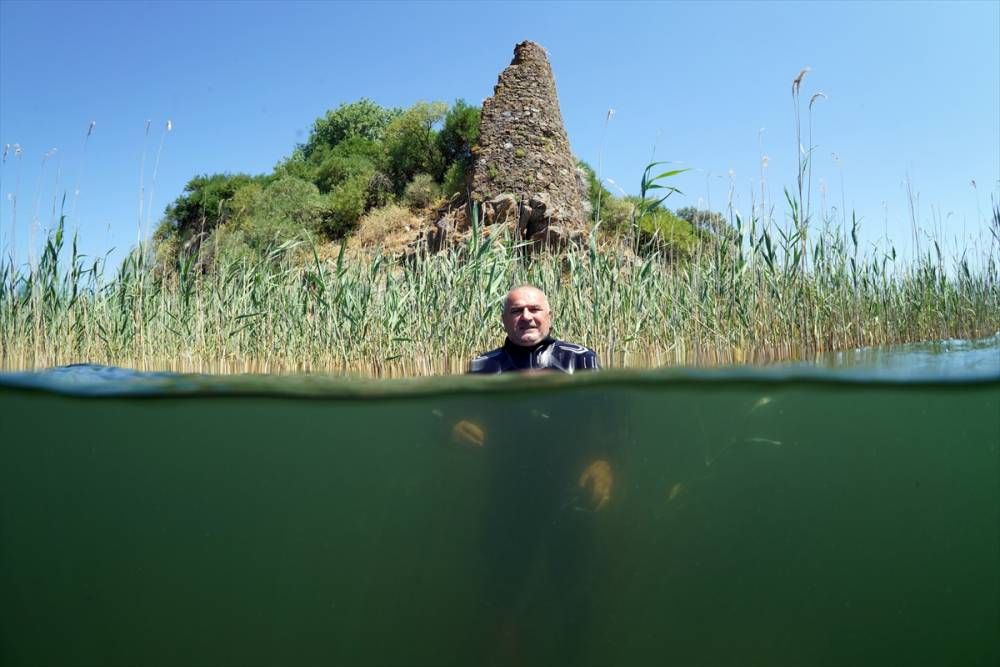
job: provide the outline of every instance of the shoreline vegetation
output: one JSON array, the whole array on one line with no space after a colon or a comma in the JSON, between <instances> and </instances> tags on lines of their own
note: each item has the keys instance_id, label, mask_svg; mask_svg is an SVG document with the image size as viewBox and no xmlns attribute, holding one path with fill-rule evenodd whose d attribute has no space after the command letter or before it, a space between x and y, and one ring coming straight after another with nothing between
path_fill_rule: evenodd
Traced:
<instances>
[{"instance_id":1,"label":"shoreline vegetation","mask_svg":"<svg viewBox=\"0 0 1000 667\"><path fill-rule=\"evenodd\" d=\"M965 256L949 267L938 251L904 264L893 249L864 258L858 252L856 224L848 236L827 229L806 247L810 258L805 264L797 234L778 233L754 219L747 225L737 218L733 243L706 245L684 262L658 248L637 253L625 238L601 246L592 233L589 245L559 253L531 248L501 235L474 234L464 245L436 254L419 254L406 263L377 252L366 261L345 257L346 242L335 260L321 260L314 247L279 247L255 261L235 257L207 272L196 269L194 255L182 258L175 271L161 271L149 252L133 251L109 280L103 263L77 256L74 242L64 262L62 226L52 235L35 269L23 274L8 265L0 270L0 367L8 372L87 362L150 370L215 373L327 373L374 377L410 377L464 372L471 357L497 345L500 302L510 285L529 281L548 292L555 315L554 334L593 347L606 367L641 368L676 364L705 366L809 359L824 352L935 339L987 337L1000 330L1000 210L993 209L992 241L973 272ZM291 261L290 249L311 254L309 262Z\"/></svg>"},{"instance_id":2,"label":"shoreline vegetation","mask_svg":"<svg viewBox=\"0 0 1000 667\"><path fill-rule=\"evenodd\" d=\"M946 258L937 239L921 239L914 219L915 258L903 260L893 246L860 248L858 221L841 210L813 217L811 149L800 154L796 188L786 192L783 222L762 196L745 220L731 205L727 213L663 207L682 168L654 175L660 162L646 166L638 196L614 196L594 170L580 161L578 177L593 216L587 240L558 249L525 243L507 223L485 226L473 207L472 227L460 241L436 253L419 243L442 203L461 197L478 147L479 109L464 104L418 103L407 110L385 109L366 99L330 111L316 121L308 139L266 176L217 174L196 177L167 209L150 243L137 244L113 273L104 258L82 257L64 233L66 216L60 216L37 260L21 266L11 257L0 265L0 371L32 370L74 363L93 363L147 370L213 373L326 373L374 377L410 377L464 372L471 357L500 345L500 304L511 285L532 282L547 292L554 310L554 335L593 347L605 367L708 366L810 359L829 351L950 338L982 338L1000 331L1000 209L995 202L984 243ZM792 84L797 102L804 69Z\"/></svg>"}]
</instances>

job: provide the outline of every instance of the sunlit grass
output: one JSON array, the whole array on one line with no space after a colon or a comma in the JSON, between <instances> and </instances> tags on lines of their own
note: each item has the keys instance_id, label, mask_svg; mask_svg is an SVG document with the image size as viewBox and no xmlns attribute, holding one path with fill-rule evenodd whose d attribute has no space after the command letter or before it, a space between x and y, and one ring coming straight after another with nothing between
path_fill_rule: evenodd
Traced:
<instances>
[{"instance_id":1,"label":"sunlit grass","mask_svg":"<svg viewBox=\"0 0 1000 667\"><path fill-rule=\"evenodd\" d=\"M578 248L563 255L535 253L528 260L522 248L504 238L476 236L459 249L402 263L377 254L369 260L292 263L280 261L281 249L258 261L236 260L203 274L189 257L169 271L156 270L143 252L132 252L112 276L101 261L86 260L64 244L61 228L50 240L34 270L18 270L8 263L0 272L0 364L7 371L86 362L145 369L223 373L279 373L316 372L384 377L463 373L471 356L500 344L499 302L511 285L530 282L547 291L554 310L555 335L594 347L606 367L644 367L679 364L708 365L808 358L824 351L933 339L986 337L1000 329L999 281L1000 213L994 212L989 247L970 250L949 266L939 251L904 263L892 248L862 256L858 251L856 226L848 235L827 231L814 234L807 250L800 235L736 217L737 242L706 246L688 261L672 260L668 253L633 254L626 243Z\"/></svg>"}]
</instances>

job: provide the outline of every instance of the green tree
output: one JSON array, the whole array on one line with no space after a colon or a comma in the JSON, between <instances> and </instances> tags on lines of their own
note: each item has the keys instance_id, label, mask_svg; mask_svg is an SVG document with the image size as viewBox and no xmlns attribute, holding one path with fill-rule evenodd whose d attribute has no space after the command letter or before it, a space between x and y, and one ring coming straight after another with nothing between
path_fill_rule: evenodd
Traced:
<instances>
[{"instance_id":1,"label":"green tree","mask_svg":"<svg viewBox=\"0 0 1000 667\"><path fill-rule=\"evenodd\" d=\"M472 163L472 147L478 142L480 130L480 109L469 105L463 99L458 99L445 115L442 129L437 138L438 147L445 164L450 165L455 162L461 162L466 168Z\"/></svg>"},{"instance_id":2,"label":"green tree","mask_svg":"<svg viewBox=\"0 0 1000 667\"><path fill-rule=\"evenodd\" d=\"M243 188L266 181L266 177L243 174L215 174L197 176L187 183L182 194L166 208L165 213L156 234L157 238L163 240L173 237L183 244L188 244L192 240L207 234L242 210L233 206L236 194Z\"/></svg>"},{"instance_id":3,"label":"green tree","mask_svg":"<svg viewBox=\"0 0 1000 667\"><path fill-rule=\"evenodd\" d=\"M251 229L254 240L266 243L274 239L285 240L299 235L301 231L320 232L326 209L325 202L315 184L298 178L286 176L273 181L260 190L253 203L253 209L245 225Z\"/></svg>"},{"instance_id":4,"label":"green tree","mask_svg":"<svg viewBox=\"0 0 1000 667\"><path fill-rule=\"evenodd\" d=\"M376 142L358 137L352 137L331 148L324 147L314 153L310 161L316 163L312 173L312 179L322 193L328 193L341 183L349 178L360 175L372 176L376 169L376 164L381 156L380 146Z\"/></svg>"},{"instance_id":5,"label":"green tree","mask_svg":"<svg viewBox=\"0 0 1000 667\"><path fill-rule=\"evenodd\" d=\"M393 182L396 194L400 195L405 187L417 172L430 173L439 181L444 172L444 161L437 143L437 133L434 127L444 118L448 106L441 102L418 102L394 119L385 130L384 139L385 155L384 170Z\"/></svg>"},{"instance_id":6,"label":"green tree","mask_svg":"<svg viewBox=\"0 0 1000 667\"><path fill-rule=\"evenodd\" d=\"M391 179L384 173L380 171L375 171L368 180L367 189L367 193L366 210L385 206L391 202L393 198L393 184Z\"/></svg>"},{"instance_id":7,"label":"green tree","mask_svg":"<svg viewBox=\"0 0 1000 667\"><path fill-rule=\"evenodd\" d=\"M736 231L729 223L721 213L690 207L682 207L675 211L676 216L688 222L696 229L707 233L714 238L721 241L733 241L736 237Z\"/></svg>"},{"instance_id":8,"label":"green tree","mask_svg":"<svg viewBox=\"0 0 1000 667\"><path fill-rule=\"evenodd\" d=\"M611 196L610 192L601 184L594 169L586 162L582 160L577 160L577 165L584 173L588 191L588 200L591 206L592 214L592 220L595 221L602 219L600 215L600 209L605 200Z\"/></svg>"},{"instance_id":9,"label":"green tree","mask_svg":"<svg viewBox=\"0 0 1000 667\"><path fill-rule=\"evenodd\" d=\"M468 185L467 180L468 171L463 161L459 160L450 164L445 173L442 182L442 192L446 197L450 197L456 194L467 194Z\"/></svg>"},{"instance_id":10,"label":"green tree","mask_svg":"<svg viewBox=\"0 0 1000 667\"><path fill-rule=\"evenodd\" d=\"M643 247L650 249L655 248L665 252L674 257L688 257L692 255L701 241L699 234L689 222L678 217L667 209L661 207L652 200L647 199L644 203L640 197L627 197L626 199L638 210L645 210L644 214L637 218L639 240Z\"/></svg>"},{"instance_id":11,"label":"green tree","mask_svg":"<svg viewBox=\"0 0 1000 667\"><path fill-rule=\"evenodd\" d=\"M339 184L326 196L327 208L323 223L325 233L332 238L340 238L353 231L368 205L368 186L370 177L363 174L351 177Z\"/></svg>"},{"instance_id":12,"label":"green tree","mask_svg":"<svg viewBox=\"0 0 1000 667\"><path fill-rule=\"evenodd\" d=\"M427 207L441 195L440 188L429 174L418 173L406 187L403 194L404 201L412 207L419 208Z\"/></svg>"},{"instance_id":13,"label":"green tree","mask_svg":"<svg viewBox=\"0 0 1000 667\"><path fill-rule=\"evenodd\" d=\"M401 114L401 110L394 108L384 108L366 97L356 102L342 104L315 121L309 137L301 147L302 156L307 159L321 146L332 148L348 138L356 137L374 142L379 142L390 123Z\"/></svg>"},{"instance_id":14,"label":"green tree","mask_svg":"<svg viewBox=\"0 0 1000 667\"><path fill-rule=\"evenodd\" d=\"M315 161L307 163L300 145L293 150L292 155L283 159L276 164L272 173L276 177L289 176L299 178L303 180L312 181L315 179L315 174L316 168Z\"/></svg>"},{"instance_id":15,"label":"green tree","mask_svg":"<svg viewBox=\"0 0 1000 667\"><path fill-rule=\"evenodd\" d=\"M601 200L601 226L606 231L615 234L628 231L632 225L636 210L635 204L627 199L609 195Z\"/></svg>"},{"instance_id":16,"label":"green tree","mask_svg":"<svg viewBox=\"0 0 1000 667\"><path fill-rule=\"evenodd\" d=\"M305 240L313 234L325 232L325 222L329 214L329 205L313 183L291 176L280 176L264 184L255 183L236 192L233 201L233 208L239 207L240 213L213 230L202 249L203 261L209 266L217 260L248 259L258 258L286 241Z\"/></svg>"}]
</instances>

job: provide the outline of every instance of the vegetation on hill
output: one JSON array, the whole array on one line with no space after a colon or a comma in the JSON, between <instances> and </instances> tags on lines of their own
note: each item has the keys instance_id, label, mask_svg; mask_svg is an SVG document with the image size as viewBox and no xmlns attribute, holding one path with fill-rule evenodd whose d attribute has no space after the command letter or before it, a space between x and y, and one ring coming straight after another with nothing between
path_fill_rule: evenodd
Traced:
<instances>
[{"instance_id":1,"label":"vegetation on hill","mask_svg":"<svg viewBox=\"0 0 1000 667\"><path fill-rule=\"evenodd\" d=\"M281 247L295 247L292 242L308 238L336 240L350 234L366 211L402 201L424 206L431 200L461 191L478 132L480 111L459 99L453 104L419 102L407 109L384 108L367 98L332 109L315 121L307 139L266 175L222 174L196 176L188 183L182 195L169 205L154 237L160 263L172 266L184 254L195 254L205 265L229 258L264 256Z\"/></svg>"},{"instance_id":2,"label":"vegetation on hill","mask_svg":"<svg viewBox=\"0 0 1000 667\"><path fill-rule=\"evenodd\" d=\"M303 248L299 241L336 241L354 233L365 215L383 220L401 216L375 213L381 209L395 213L401 204L413 210L424 210L457 193L464 193L479 134L480 110L459 99L453 104L418 102L407 109L385 108L366 98L341 105L315 120L307 139L265 175L229 174L200 175L190 180L181 195L169 205L153 237L159 266L174 269L185 256L194 256L203 270L238 258L253 259L274 255L275 249ZM660 206L645 206L642 197L616 197L604 187L588 164L580 162L589 183L589 198L602 239L629 236L640 250L664 250L671 256L690 256L700 243L721 238L729 225L717 214L693 211L688 215L675 214ZM696 215L717 216L718 227L695 222Z\"/></svg>"}]
</instances>

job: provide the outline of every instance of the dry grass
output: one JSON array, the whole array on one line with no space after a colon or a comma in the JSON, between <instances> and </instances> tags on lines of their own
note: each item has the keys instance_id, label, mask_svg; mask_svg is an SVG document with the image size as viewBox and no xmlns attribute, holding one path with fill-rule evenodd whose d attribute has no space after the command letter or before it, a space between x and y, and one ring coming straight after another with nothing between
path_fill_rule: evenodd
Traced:
<instances>
[{"instance_id":1,"label":"dry grass","mask_svg":"<svg viewBox=\"0 0 1000 667\"><path fill-rule=\"evenodd\" d=\"M406 207L394 204L386 206L372 210L361 218L358 229L351 241L358 245L369 248L381 246L392 253L393 240L399 239L413 238L413 234L422 224L422 219L415 215Z\"/></svg>"},{"instance_id":2,"label":"dry grass","mask_svg":"<svg viewBox=\"0 0 1000 667\"><path fill-rule=\"evenodd\" d=\"M427 219L428 211L419 211L415 212L404 206L393 204L371 210L360 219L357 230L344 242L324 243L316 247L318 258L324 261L335 262L339 258L342 243L344 243L344 258L350 263L369 262L376 256L399 257L406 253L411 244L417 239L419 232L429 224Z\"/></svg>"}]
</instances>

